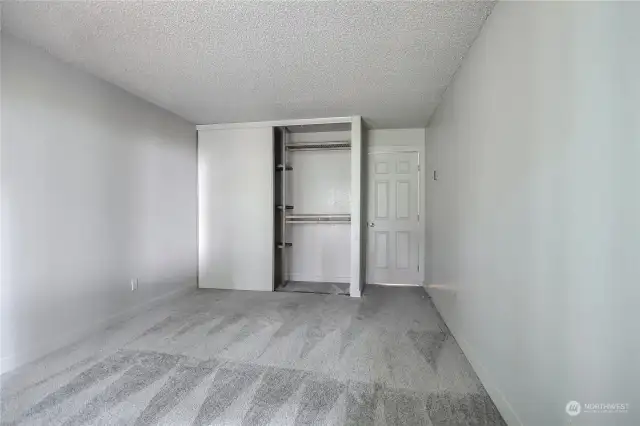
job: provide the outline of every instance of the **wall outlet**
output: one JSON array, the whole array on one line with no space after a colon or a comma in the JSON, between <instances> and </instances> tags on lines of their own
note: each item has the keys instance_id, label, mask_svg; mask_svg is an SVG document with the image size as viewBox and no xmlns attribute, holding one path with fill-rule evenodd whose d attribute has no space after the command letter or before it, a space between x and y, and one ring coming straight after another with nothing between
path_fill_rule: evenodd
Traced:
<instances>
[{"instance_id":1,"label":"wall outlet","mask_svg":"<svg viewBox=\"0 0 640 426\"><path fill-rule=\"evenodd\" d=\"M131 291L136 291L138 288L138 279L133 279L130 281L131 287Z\"/></svg>"}]
</instances>

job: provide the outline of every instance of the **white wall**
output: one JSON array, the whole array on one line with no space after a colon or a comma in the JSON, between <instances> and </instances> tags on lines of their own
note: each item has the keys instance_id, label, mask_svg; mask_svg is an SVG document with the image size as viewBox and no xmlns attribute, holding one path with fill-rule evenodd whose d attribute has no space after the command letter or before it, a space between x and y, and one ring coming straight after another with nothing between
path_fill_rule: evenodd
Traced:
<instances>
[{"instance_id":1,"label":"white wall","mask_svg":"<svg viewBox=\"0 0 640 426\"><path fill-rule=\"evenodd\" d=\"M288 154L288 163L294 167L289 173L287 203L295 206L290 214L351 214L351 170L350 151L293 151ZM288 224L288 230L294 249L289 251L289 279L296 281L339 282L349 282L351 274L350 269L350 243L351 230L349 224Z\"/></svg>"},{"instance_id":2,"label":"white wall","mask_svg":"<svg viewBox=\"0 0 640 426\"><path fill-rule=\"evenodd\" d=\"M414 147L423 151L425 144L425 128L407 128L405 129L372 129L368 131L368 149L383 147L396 147L400 146L407 147Z\"/></svg>"},{"instance_id":3,"label":"white wall","mask_svg":"<svg viewBox=\"0 0 640 426\"><path fill-rule=\"evenodd\" d=\"M427 158L430 170L438 169L439 179L428 183L428 289L438 308L510 424L557 425L569 422L564 406L571 400L586 403L629 403L629 414L580 414L573 423L583 425L640 425L638 339L640 287L640 123L638 116L640 101L640 26L640 4L616 2L499 2L456 76L428 130Z\"/></svg>"},{"instance_id":4,"label":"white wall","mask_svg":"<svg viewBox=\"0 0 640 426\"><path fill-rule=\"evenodd\" d=\"M74 340L115 316L163 295L188 287L196 287L197 252L196 237L196 137L195 126L116 87L58 61L47 54L2 34L2 175L2 249L1 344L2 370L8 370ZM129 280L139 278L139 290L131 293Z\"/></svg>"},{"instance_id":5,"label":"white wall","mask_svg":"<svg viewBox=\"0 0 640 426\"><path fill-rule=\"evenodd\" d=\"M290 214L351 214L351 151L341 151L293 151L288 153L288 162L294 169L288 174L287 187L287 204L295 206ZM296 281L335 282L349 283L351 276L351 227L347 224L289 224L287 232L294 248L288 252L288 279ZM289 138L292 143L309 142L347 141L351 139L351 131L290 133Z\"/></svg>"}]
</instances>

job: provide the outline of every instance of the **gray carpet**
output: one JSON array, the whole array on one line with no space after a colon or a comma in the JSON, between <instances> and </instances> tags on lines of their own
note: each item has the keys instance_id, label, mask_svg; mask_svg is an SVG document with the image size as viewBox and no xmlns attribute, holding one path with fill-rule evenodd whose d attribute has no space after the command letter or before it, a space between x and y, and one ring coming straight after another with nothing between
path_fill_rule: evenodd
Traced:
<instances>
[{"instance_id":1,"label":"gray carpet","mask_svg":"<svg viewBox=\"0 0 640 426\"><path fill-rule=\"evenodd\" d=\"M422 288L389 288L368 286L362 299L331 295L250 292L200 289L148 310L14 372L2 376L1 425L25 424L34 425L345 425L501 425L505 424L462 352L439 318L437 312Z\"/></svg>"}]
</instances>

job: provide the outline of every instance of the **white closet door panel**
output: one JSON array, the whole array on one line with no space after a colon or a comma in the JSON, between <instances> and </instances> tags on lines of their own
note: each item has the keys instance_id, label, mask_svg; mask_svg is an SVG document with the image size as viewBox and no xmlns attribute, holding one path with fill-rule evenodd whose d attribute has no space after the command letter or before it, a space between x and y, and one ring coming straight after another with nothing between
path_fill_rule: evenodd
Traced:
<instances>
[{"instance_id":1,"label":"white closet door panel","mask_svg":"<svg viewBox=\"0 0 640 426\"><path fill-rule=\"evenodd\" d=\"M350 293L351 297L360 297L364 288L366 267L366 243L368 235L365 228L366 222L367 211L365 202L366 198L366 191L363 191L363 185L367 180L366 172L367 166L363 162L366 156L365 142L363 132L362 118L354 115L351 130L351 196L353 201L351 205L351 243L350 247L351 255L351 270Z\"/></svg>"},{"instance_id":2,"label":"white closet door panel","mask_svg":"<svg viewBox=\"0 0 640 426\"><path fill-rule=\"evenodd\" d=\"M199 251L199 287L204 288L214 288L273 291L274 222L273 179L273 128L262 128L234 129L200 131L198 143Z\"/></svg>"}]
</instances>

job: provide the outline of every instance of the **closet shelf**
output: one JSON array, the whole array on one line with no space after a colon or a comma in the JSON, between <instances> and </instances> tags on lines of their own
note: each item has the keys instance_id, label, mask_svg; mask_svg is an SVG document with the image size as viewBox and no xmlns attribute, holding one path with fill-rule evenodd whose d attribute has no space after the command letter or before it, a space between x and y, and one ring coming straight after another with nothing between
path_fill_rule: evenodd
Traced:
<instances>
[{"instance_id":1,"label":"closet shelf","mask_svg":"<svg viewBox=\"0 0 640 426\"><path fill-rule=\"evenodd\" d=\"M292 224L349 224L351 221L351 214L296 214L294 215L286 215L286 222Z\"/></svg>"},{"instance_id":2,"label":"closet shelf","mask_svg":"<svg viewBox=\"0 0 640 426\"><path fill-rule=\"evenodd\" d=\"M290 144L286 145L286 149L289 151L318 150L351 150L351 145L350 141L332 141L334 142L310 143L300 143Z\"/></svg>"}]
</instances>

